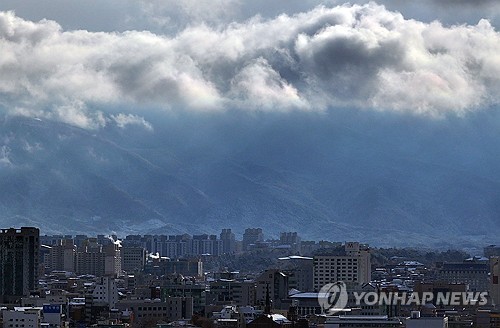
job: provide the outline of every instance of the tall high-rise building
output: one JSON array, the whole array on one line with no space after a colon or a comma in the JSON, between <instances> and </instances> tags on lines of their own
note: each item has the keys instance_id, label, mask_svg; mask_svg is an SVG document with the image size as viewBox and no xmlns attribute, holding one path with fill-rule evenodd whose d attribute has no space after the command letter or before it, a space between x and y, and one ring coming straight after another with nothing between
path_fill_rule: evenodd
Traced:
<instances>
[{"instance_id":1,"label":"tall high-rise building","mask_svg":"<svg viewBox=\"0 0 500 328\"><path fill-rule=\"evenodd\" d=\"M62 271L75 272L75 265L76 247L72 239L61 239L63 240L58 240L56 244L51 247L49 255L49 267L50 271Z\"/></svg>"},{"instance_id":2,"label":"tall high-rise building","mask_svg":"<svg viewBox=\"0 0 500 328\"><path fill-rule=\"evenodd\" d=\"M250 245L255 244L259 242L262 242L264 239L263 233L261 228L247 228L244 233L243 236L243 250L248 250L250 247Z\"/></svg>"},{"instance_id":3,"label":"tall high-rise building","mask_svg":"<svg viewBox=\"0 0 500 328\"><path fill-rule=\"evenodd\" d=\"M298 234L297 232L282 232L280 235L280 242L279 240L280 245L289 245L291 251L297 254L297 253L301 253L301 239Z\"/></svg>"},{"instance_id":4,"label":"tall high-rise building","mask_svg":"<svg viewBox=\"0 0 500 328\"><path fill-rule=\"evenodd\" d=\"M23 296L28 296L31 291L35 290L38 282L38 276L39 268L38 266L40 246L39 241L39 229L31 227L23 227L20 229L13 228L0 230L0 302L15 302Z\"/></svg>"},{"instance_id":5,"label":"tall high-rise building","mask_svg":"<svg viewBox=\"0 0 500 328\"><path fill-rule=\"evenodd\" d=\"M121 250L122 260L122 269L128 273L132 273L138 271L143 271L144 269L146 257L146 250L142 246L128 245L124 245Z\"/></svg>"},{"instance_id":6,"label":"tall high-rise building","mask_svg":"<svg viewBox=\"0 0 500 328\"><path fill-rule=\"evenodd\" d=\"M220 234L220 239L222 243L222 252L225 254L231 254L235 252L236 250L236 243L235 234L230 230L232 229L222 229L222 231Z\"/></svg>"},{"instance_id":7,"label":"tall high-rise building","mask_svg":"<svg viewBox=\"0 0 500 328\"><path fill-rule=\"evenodd\" d=\"M122 264L121 245L118 243L110 243L102 247L105 254L105 276L120 276L122 273Z\"/></svg>"},{"instance_id":8,"label":"tall high-rise building","mask_svg":"<svg viewBox=\"0 0 500 328\"><path fill-rule=\"evenodd\" d=\"M81 243L83 244L78 248L76 255L76 273L81 275L84 274L89 274L94 275L100 277L105 275L105 270L106 254L103 250L102 245L98 243L96 238L89 238L85 241Z\"/></svg>"},{"instance_id":9,"label":"tall high-rise building","mask_svg":"<svg viewBox=\"0 0 500 328\"><path fill-rule=\"evenodd\" d=\"M192 255L204 255L208 254L217 256L222 253L222 241L218 240L216 235L210 235L205 234L201 235L193 235L192 244Z\"/></svg>"},{"instance_id":10,"label":"tall high-rise building","mask_svg":"<svg viewBox=\"0 0 500 328\"><path fill-rule=\"evenodd\" d=\"M99 243L97 238L88 238L76 252L76 274L91 274L99 277L106 276L119 276L122 272L122 266L121 245L113 241L108 238L105 246Z\"/></svg>"},{"instance_id":11,"label":"tall high-rise building","mask_svg":"<svg viewBox=\"0 0 500 328\"><path fill-rule=\"evenodd\" d=\"M265 305L267 296L269 296L274 309L284 309L289 306L288 300L289 282L289 277L283 271L276 269L270 269L265 271L255 280L256 286L256 304Z\"/></svg>"},{"instance_id":12,"label":"tall high-rise building","mask_svg":"<svg viewBox=\"0 0 500 328\"><path fill-rule=\"evenodd\" d=\"M371 279L371 263L370 254L368 246L355 242L347 242L343 248L332 252L332 254L316 256L314 258L314 290L319 291L325 285L329 283L342 282L355 285L360 284L369 283Z\"/></svg>"}]
</instances>

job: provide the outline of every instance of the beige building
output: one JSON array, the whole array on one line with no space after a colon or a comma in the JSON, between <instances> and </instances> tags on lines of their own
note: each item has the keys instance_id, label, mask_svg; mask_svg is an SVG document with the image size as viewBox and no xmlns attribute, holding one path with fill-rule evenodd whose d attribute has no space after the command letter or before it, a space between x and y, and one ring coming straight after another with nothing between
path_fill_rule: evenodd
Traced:
<instances>
[{"instance_id":1,"label":"beige building","mask_svg":"<svg viewBox=\"0 0 500 328\"><path fill-rule=\"evenodd\" d=\"M314 259L313 283L315 291L319 291L323 286L329 283L342 282L349 284L362 284L371 282L371 269L370 252L367 245L363 245L357 242L346 242L343 248L335 250L331 254L315 256Z\"/></svg>"},{"instance_id":2,"label":"beige building","mask_svg":"<svg viewBox=\"0 0 500 328\"><path fill-rule=\"evenodd\" d=\"M56 245L51 246L49 257L49 267L50 271L60 271L75 272L75 268L76 248L72 239L61 239L63 240L58 240Z\"/></svg>"},{"instance_id":3,"label":"beige building","mask_svg":"<svg viewBox=\"0 0 500 328\"><path fill-rule=\"evenodd\" d=\"M112 276L116 277L122 275L122 267L121 246L119 243L111 243L102 247L105 254L105 276Z\"/></svg>"}]
</instances>

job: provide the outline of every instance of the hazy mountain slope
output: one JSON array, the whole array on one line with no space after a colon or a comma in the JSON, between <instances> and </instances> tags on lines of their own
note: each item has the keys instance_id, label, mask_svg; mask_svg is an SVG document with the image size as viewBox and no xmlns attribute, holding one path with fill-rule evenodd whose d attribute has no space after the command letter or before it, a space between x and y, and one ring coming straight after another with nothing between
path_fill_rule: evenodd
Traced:
<instances>
[{"instance_id":1,"label":"hazy mountain slope","mask_svg":"<svg viewBox=\"0 0 500 328\"><path fill-rule=\"evenodd\" d=\"M6 146L9 162L3 165L1 170L0 191L0 202L5 217L18 215L30 218L40 223L43 230L45 222L58 222L56 230L71 232L74 228L75 232L117 231L134 230L134 225L139 225L138 232L152 227L142 223L149 222L161 226L197 215L206 207L206 201L199 192L184 184L139 156L124 149L87 131L52 122L43 122L14 119L6 121L1 128L5 132L9 131L10 140ZM197 199L197 206L188 206L189 199Z\"/></svg>"},{"instance_id":2,"label":"hazy mountain slope","mask_svg":"<svg viewBox=\"0 0 500 328\"><path fill-rule=\"evenodd\" d=\"M134 127L122 129L110 124L103 130L88 131L53 122L16 118L5 119L1 124L0 209L3 225L39 224L45 232L178 233L218 233L222 227L231 227L240 233L247 227L261 226L267 234L276 236L280 231L299 231L304 238L357 239L381 245L415 245L478 244L495 241L500 224L500 191L498 141L495 133L496 117L471 117L466 125L461 118L430 121L372 114L362 116L348 112L341 115L275 114L240 115L168 116L151 117L155 123L153 132Z\"/></svg>"}]
</instances>

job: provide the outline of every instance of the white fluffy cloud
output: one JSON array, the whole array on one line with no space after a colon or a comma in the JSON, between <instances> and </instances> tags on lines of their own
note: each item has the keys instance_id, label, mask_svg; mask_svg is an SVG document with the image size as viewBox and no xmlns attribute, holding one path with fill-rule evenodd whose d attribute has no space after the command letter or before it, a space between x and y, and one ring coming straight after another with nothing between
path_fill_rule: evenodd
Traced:
<instances>
[{"instance_id":1,"label":"white fluffy cloud","mask_svg":"<svg viewBox=\"0 0 500 328\"><path fill-rule=\"evenodd\" d=\"M118 127L123 128L127 127L129 125L134 125L141 126L150 131L154 130L151 124L151 123L147 121L142 117L136 115L119 113L120 114L115 115L111 115L111 117L115 122Z\"/></svg>"},{"instance_id":2,"label":"white fluffy cloud","mask_svg":"<svg viewBox=\"0 0 500 328\"><path fill-rule=\"evenodd\" d=\"M246 66L236 75L232 81L232 90L234 94L230 96L236 100L241 98L242 106L265 110L276 110L293 108L302 109L306 109L310 108L309 103L298 94L298 90L283 79L269 64L264 58L258 58L252 63Z\"/></svg>"},{"instance_id":3,"label":"white fluffy cloud","mask_svg":"<svg viewBox=\"0 0 500 328\"><path fill-rule=\"evenodd\" d=\"M383 110L390 110L436 116L448 113L463 113L499 103L500 75L500 36L486 19L476 25L444 26L438 22L426 23L408 19L371 2L365 5L320 6L308 11L293 15L281 15L272 19L255 17L245 22L216 27L204 24L191 25L173 35L168 36L145 31L113 32L64 31L56 22L47 20L36 22L27 21L10 12L0 12L0 106L17 113L54 118L85 128L99 128L111 120L123 125L139 123L146 127L140 112L151 107L173 110L189 110L196 111L238 109L243 110L326 110L340 105ZM106 106L125 104L132 104L138 110L131 114L106 114ZM97 112L88 108L100 108Z\"/></svg>"}]
</instances>

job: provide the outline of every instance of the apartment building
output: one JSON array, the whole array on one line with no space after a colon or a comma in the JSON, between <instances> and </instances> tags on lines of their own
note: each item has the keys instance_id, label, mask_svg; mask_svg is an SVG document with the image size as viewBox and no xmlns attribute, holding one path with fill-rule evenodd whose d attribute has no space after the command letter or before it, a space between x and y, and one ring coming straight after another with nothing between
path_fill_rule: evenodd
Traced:
<instances>
[{"instance_id":1,"label":"apartment building","mask_svg":"<svg viewBox=\"0 0 500 328\"><path fill-rule=\"evenodd\" d=\"M22 296L26 296L37 287L39 267L39 254L40 250L39 237L39 229L30 227L23 227L20 229L4 229L0 230L0 302L14 302L20 299Z\"/></svg>"},{"instance_id":2,"label":"apartment building","mask_svg":"<svg viewBox=\"0 0 500 328\"><path fill-rule=\"evenodd\" d=\"M314 256L314 269L313 278L314 290L319 291L325 285L329 283L333 283L342 281L348 284L360 284L369 283L371 279L371 264L369 247L356 242L346 242L343 248L332 250L330 254Z\"/></svg>"}]
</instances>

